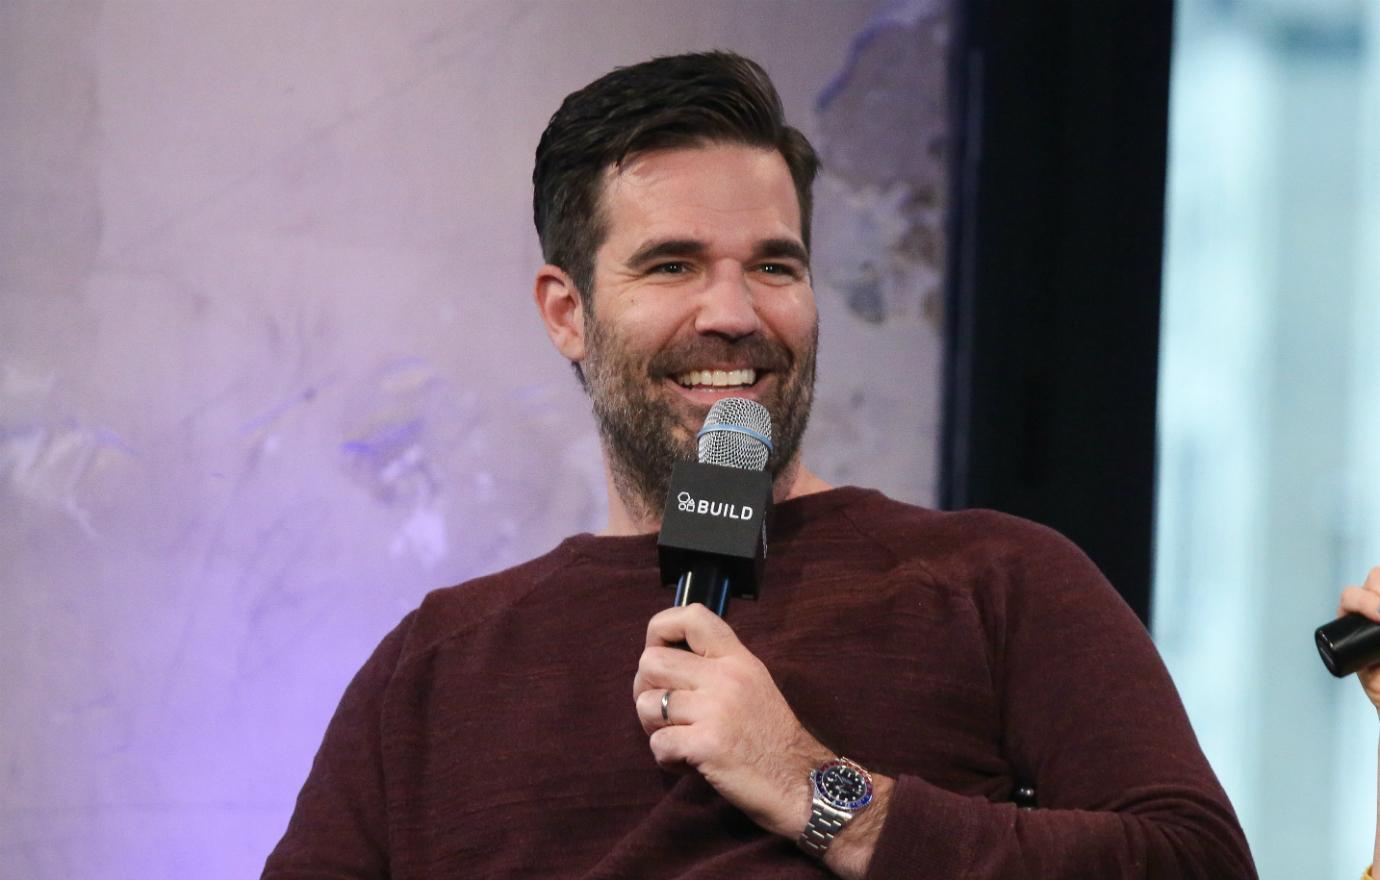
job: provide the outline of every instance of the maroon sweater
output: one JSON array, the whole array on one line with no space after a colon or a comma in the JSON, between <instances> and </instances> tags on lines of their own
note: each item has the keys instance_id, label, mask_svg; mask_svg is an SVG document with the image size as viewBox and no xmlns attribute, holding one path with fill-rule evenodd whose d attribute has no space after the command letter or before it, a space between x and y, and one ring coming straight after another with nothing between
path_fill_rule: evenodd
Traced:
<instances>
[{"instance_id":1,"label":"maroon sweater","mask_svg":"<svg viewBox=\"0 0 1380 880\"><path fill-rule=\"evenodd\" d=\"M867 490L846 487L780 504L760 600L733 602L726 617L745 645L764 662L800 719L826 746L898 781L869 873L875 878L1253 878L1251 857L1229 803L1201 753L1171 681L1142 626L1085 556L1047 528L991 512L942 513L906 506ZM761 831L695 775L676 777L658 771L635 713L631 687L649 618L671 601L659 583L655 538L578 535L530 563L432 594L385 639L346 691L301 794L286 834L267 862L264 878L656 877L818 877L828 873L787 841ZM1010 796L1022 782L1036 787L1037 809L1017 809Z\"/></svg>"}]
</instances>

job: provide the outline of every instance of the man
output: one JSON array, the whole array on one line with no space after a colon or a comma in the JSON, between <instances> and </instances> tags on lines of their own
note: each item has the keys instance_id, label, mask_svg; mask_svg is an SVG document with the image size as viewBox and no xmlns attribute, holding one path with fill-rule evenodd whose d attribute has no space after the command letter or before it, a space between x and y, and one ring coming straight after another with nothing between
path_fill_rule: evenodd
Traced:
<instances>
[{"instance_id":1,"label":"man","mask_svg":"<svg viewBox=\"0 0 1380 880\"><path fill-rule=\"evenodd\" d=\"M536 273L535 300L551 341L574 366L596 412L609 484L609 524L603 535L577 535L531 563L431 595L381 645L345 694L266 877L812 877L1254 877L1254 870L1234 814L1198 748L1168 676L1138 622L1084 556L1047 529L989 512L946 514L897 504L870 490L829 487L799 459L813 388L817 327L809 263L810 188L818 162L806 139L783 122L779 99L762 69L739 56L716 53L665 58L615 71L567 98L541 138L534 177L536 223L547 264ZM734 604L725 622L698 605L667 610L669 591L658 588L656 534L672 462L694 457L694 435L712 402L728 395L752 398L770 409L776 429L772 554L759 601Z\"/></svg>"}]
</instances>

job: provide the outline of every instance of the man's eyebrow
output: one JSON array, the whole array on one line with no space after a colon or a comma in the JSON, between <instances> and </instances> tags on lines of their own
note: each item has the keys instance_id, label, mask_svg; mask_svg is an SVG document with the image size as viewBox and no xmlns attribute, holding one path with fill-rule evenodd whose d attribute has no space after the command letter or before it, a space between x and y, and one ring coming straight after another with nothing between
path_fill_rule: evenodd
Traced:
<instances>
[{"instance_id":1,"label":"man's eyebrow","mask_svg":"<svg viewBox=\"0 0 1380 880\"><path fill-rule=\"evenodd\" d=\"M796 260L807 267L811 264L808 252L801 243L793 239L783 238L761 240L755 247L752 260L756 261L777 258L788 258Z\"/></svg>"},{"instance_id":2,"label":"man's eyebrow","mask_svg":"<svg viewBox=\"0 0 1380 880\"><path fill-rule=\"evenodd\" d=\"M632 268L639 268L653 261L668 257L694 257L702 255L707 249L704 242L691 239L664 239L645 242L625 263Z\"/></svg>"},{"instance_id":3,"label":"man's eyebrow","mask_svg":"<svg viewBox=\"0 0 1380 880\"><path fill-rule=\"evenodd\" d=\"M702 241L691 239L663 239L646 242L628 258L625 265L637 269L657 260L670 257L681 258L700 257L707 251L707 245ZM799 241L788 238L773 238L759 241L754 248L751 259L755 261L784 258L793 259L808 267L810 263L809 253Z\"/></svg>"}]
</instances>

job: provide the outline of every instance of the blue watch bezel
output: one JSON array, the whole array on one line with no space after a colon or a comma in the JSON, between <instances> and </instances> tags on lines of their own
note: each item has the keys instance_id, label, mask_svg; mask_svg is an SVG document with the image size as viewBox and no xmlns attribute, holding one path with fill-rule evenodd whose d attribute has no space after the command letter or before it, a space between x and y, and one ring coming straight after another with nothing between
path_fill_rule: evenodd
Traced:
<instances>
[{"instance_id":1,"label":"blue watch bezel","mask_svg":"<svg viewBox=\"0 0 1380 880\"><path fill-rule=\"evenodd\" d=\"M854 762L845 758L839 758L823 764L811 772L811 780L814 790L820 799L836 809L855 812L867 806L873 798L873 783L869 772ZM865 793L854 801L838 801L823 788L822 779L826 772L839 766L859 775L865 784Z\"/></svg>"}]
</instances>

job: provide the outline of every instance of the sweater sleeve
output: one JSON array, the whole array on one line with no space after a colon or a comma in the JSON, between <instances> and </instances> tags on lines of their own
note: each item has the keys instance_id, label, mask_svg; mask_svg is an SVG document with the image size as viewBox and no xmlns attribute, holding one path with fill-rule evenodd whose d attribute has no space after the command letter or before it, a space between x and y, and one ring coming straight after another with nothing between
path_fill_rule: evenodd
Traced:
<instances>
[{"instance_id":1,"label":"sweater sleeve","mask_svg":"<svg viewBox=\"0 0 1380 880\"><path fill-rule=\"evenodd\" d=\"M349 684L328 727L283 837L267 860L261 880L381 880L388 877L386 804L382 758L381 715L386 690L397 665L413 615L409 615L385 638Z\"/></svg>"},{"instance_id":2,"label":"sweater sleeve","mask_svg":"<svg viewBox=\"0 0 1380 880\"><path fill-rule=\"evenodd\" d=\"M993 550L990 560L976 568L976 597L1003 716L1005 756L1020 780L1036 788L1037 809L952 793L911 775L899 778L869 869L870 878L1158 878L1224 880L1257 876L1243 834L1228 801L1200 749L1171 680L1143 626L1090 561L1060 535L1033 524L1020 523L1014 541Z\"/></svg>"}]
</instances>

